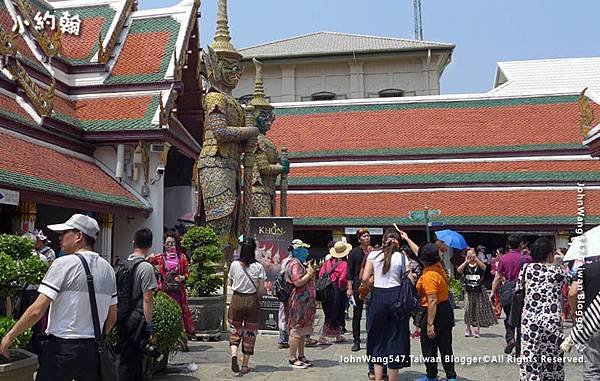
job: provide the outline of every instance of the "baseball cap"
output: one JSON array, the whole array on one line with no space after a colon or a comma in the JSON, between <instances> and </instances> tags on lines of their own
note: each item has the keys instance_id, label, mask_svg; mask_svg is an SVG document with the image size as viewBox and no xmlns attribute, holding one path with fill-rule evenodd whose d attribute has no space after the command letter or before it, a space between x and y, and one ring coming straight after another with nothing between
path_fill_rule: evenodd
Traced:
<instances>
[{"instance_id":1,"label":"baseball cap","mask_svg":"<svg viewBox=\"0 0 600 381\"><path fill-rule=\"evenodd\" d=\"M100 230L99 226L96 220L90 217L80 214L74 214L69 220L64 223L60 224L50 225L46 226L51 230L57 232L61 232L73 229L75 229L90 237L95 239L97 235Z\"/></svg>"},{"instance_id":2,"label":"baseball cap","mask_svg":"<svg viewBox=\"0 0 600 381\"><path fill-rule=\"evenodd\" d=\"M310 245L303 242L302 240L298 239L294 239L293 241L292 239L291 245L293 249L298 249L303 247L306 248L310 248Z\"/></svg>"}]
</instances>

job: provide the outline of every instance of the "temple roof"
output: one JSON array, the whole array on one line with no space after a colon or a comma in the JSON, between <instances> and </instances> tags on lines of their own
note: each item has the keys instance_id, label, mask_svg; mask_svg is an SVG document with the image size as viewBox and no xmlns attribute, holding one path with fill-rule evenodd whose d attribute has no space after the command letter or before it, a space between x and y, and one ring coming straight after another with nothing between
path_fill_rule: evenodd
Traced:
<instances>
[{"instance_id":1,"label":"temple roof","mask_svg":"<svg viewBox=\"0 0 600 381\"><path fill-rule=\"evenodd\" d=\"M576 226L577 218L576 188L531 188L523 187L502 189L484 188L468 188L433 190L422 192L407 190L383 190L344 192L323 191L322 193L297 191L288 193L288 216L294 216L294 225L319 227L346 226L391 226L393 222L402 225L423 225L423 223L408 219L409 211L420 210L427 208L440 210L441 214L437 220L444 222L449 227L474 227L480 230L517 229L542 229L547 226L553 231L559 228ZM586 189L585 224L600 224L600 188Z\"/></svg>"},{"instance_id":2,"label":"temple roof","mask_svg":"<svg viewBox=\"0 0 600 381\"><path fill-rule=\"evenodd\" d=\"M110 211L114 213L127 215L134 214L143 215L151 211L150 205L140 196L134 194L132 190L127 189L101 168L99 163L91 157L64 150L0 128L0 185L4 188L13 188L25 193L35 193L48 204L68 205L78 205L86 209L96 211ZM0 96L3 106L10 103L10 99L5 96Z\"/></svg>"},{"instance_id":3,"label":"temple roof","mask_svg":"<svg viewBox=\"0 0 600 381\"><path fill-rule=\"evenodd\" d=\"M499 159L414 160L378 162L344 162L302 163L294 164L291 175L288 180L289 189L348 189L381 188L418 189L436 187L452 187L460 184L472 186L491 185L518 185L522 186L545 185L571 185L581 181L589 185L600 184L600 161L585 155L566 157L538 157Z\"/></svg>"},{"instance_id":4,"label":"temple roof","mask_svg":"<svg viewBox=\"0 0 600 381\"><path fill-rule=\"evenodd\" d=\"M184 88L182 76L189 49L188 41L196 23L198 2L191 0L185 0L172 7L136 12L134 0L95 0L50 2L38 0L29 3L32 8L30 14L48 11L56 16L57 22L62 12L67 11L82 18L79 36L63 33L61 39L62 47L57 56L48 61L39 41L51 35L41 38L28 28L16 37L17 53L15 58L9 57L11 66L22 64L33 86L37 86L41 95L49 91L51 80L56 80L56 89L52 98L54 107L51 114L44 116L35 106L30 94L22 97L18 105L2 114L11 118L30 116L18 120L25 125L38 126L50 123L63 125L62 129L80 139L86 140L89 133L128 133L132 141L139 139L167 140L188 156L195 158L201 148L190 129L200 126L184 126L177 118L175 101ZM16 15L28 13L18 7L0 2L0 26L6 33L12 29ZM23 86L4 70L0 86L10 93ZM107 134L100 139L107 144L111 141ZM198 98L198 109L201 113L201 102Z\"/></svg>"},{"instance_id":5,"label":"temple roof","mask_svg":"<svg viewBox=\"0 0 600 381\"><path fill-rule=\"evenodd\" d=\"M340 54L393 52L402 51L434 49L445 49L450 50L454 49L455 45L446 43L422 41L389 37L363 35L344 33L320 31L304 35L292 37L245 48L240 50L245 59L252 58L280 58L287 57L333 55Z\"/></svg>"},{"instance_id":6,"label":"temple roof","mask_svg":"<svg viewBox=\"0 0 600 381\"><path fill-rule=\"evenodd\" d=\"M317 102L304 102L276 104L276 119L269 136L279 146L286 145L294 161L316 160L325 158L347 160L354 158L396 158L468 156L530 155L535 152L542 153L586 153L579 130L579 114L576 94L539 96L508 97L479 95L456 95ZM596 113L600 112L600 105L590 102Z\"/></svg>"}]
</instances>

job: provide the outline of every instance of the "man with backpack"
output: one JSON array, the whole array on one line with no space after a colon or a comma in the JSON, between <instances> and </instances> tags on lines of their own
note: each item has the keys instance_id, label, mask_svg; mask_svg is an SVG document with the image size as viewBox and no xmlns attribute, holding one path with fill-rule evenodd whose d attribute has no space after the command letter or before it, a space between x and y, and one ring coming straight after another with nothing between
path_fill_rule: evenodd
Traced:
<instances>
[{"instance_id":1,"label":"man with backpack","mask_svg":"<svg viewBox=\"0 0 600 381\"><path fill-rule=\"evenodd\" d=\"M136 232L134 236L134 252L116 269L116 274L118 297L118 314L117 325L119 336L119 348L121 353L119 369L119 380L143 381L143 360L146 347L154 330L152 322L153 306L153 292L158 288L153 266L146 259L152 245L152 232L147 227Z\"/></svg>"}]
</instances>

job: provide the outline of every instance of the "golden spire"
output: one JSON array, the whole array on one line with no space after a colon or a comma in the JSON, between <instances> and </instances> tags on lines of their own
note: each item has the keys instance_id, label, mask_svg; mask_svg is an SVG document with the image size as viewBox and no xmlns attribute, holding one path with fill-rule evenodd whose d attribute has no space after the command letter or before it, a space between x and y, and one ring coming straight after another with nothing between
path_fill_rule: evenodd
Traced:
<instances>
[{"instance_id":1,"label":"golden spire","mask_svg":"<svg viewBox=\"0 0 600 381\"><path fill-rule=\"evenodd\" d=\"M218 0L217 23L216 33L213 41L210 46L218 55L222 55L234 58L241 59L242 55L237 51L231 42L231 38L228 23L227 4L227 0Z\"/></svg>"},{"instance_id":2,"label":"golden spire","mask_svg":"<svg viewBox=\"0 0 600 381\"><path fill-rule=\"evenodd\" d=\"M253 97L249 104L257 108L268 108L273 109L273 107L266 98L265 95L263 83L262 63L257 60L253 57L253 62L255 66L256 72L255 86L254 93Z\"/></svg>"}]
</instances>

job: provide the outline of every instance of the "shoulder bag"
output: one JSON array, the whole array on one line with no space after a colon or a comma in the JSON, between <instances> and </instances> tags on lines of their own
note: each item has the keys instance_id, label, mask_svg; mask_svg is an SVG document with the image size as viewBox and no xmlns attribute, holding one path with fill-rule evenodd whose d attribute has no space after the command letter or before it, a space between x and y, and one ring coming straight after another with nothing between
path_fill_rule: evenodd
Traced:
<instances>
[{"instance_id":1,"label":"shoulder bag","mask_svg":"<svg viewBox=\"0 0 600 381\"><path fill-rule=\"evenodd\" d=\"M502 307L506 307L511 306L513 296L515 291L516 285L516 280L514 281L508 281L501 285L498 289L500 299L500 303ZM522 269L524 262L523 256L521 254L520 261L520 269Z\"/></svg>"},{"instance_id":2,"label":"shoulder bag","mask_svg":"<svg viewBox=\"0 0 600 381\"><path fill-rule=\"evenodd\" d=\"M522 278L520 282L521 288L515 291L513 297L509 319L511 326L517 329L516 341L517 353L519 356L520 350L521 332L520 325L521 327L522 313L523 311L526 293L526 272L527 266L525 266L523 270Z\"/></svg>"},{"instance_id":3,"label":"shoulder bag","mask_svg":"<svg viewBox=\"0 0 600 381\"><path fill-rule=\"evenodd\" d=\"M93 277L91 273L87 262L81 254L76 254L81 261L85 271L87 279L87 283L91 308L92 319L94 328L95 340L99 358L100 378L103 381L111 381L118 380L118 362L117 357L107 339L105 333L103 334L100 326L94 286Z\"/></svg>"},{"instance_id":4,"label":"shoulder bag","mask_svg":"<svg viewBox=\"0 0 600 381\"><path fill-rule=\"evenodd\" d=\"M255 292L258 292L258 287L256 283L255 283L250 275L247 271L245 266L244 265L241 261L237 261L240 262L240 265L246 276L251 283L255 289Z\"/></svg>"}]
</instances>

